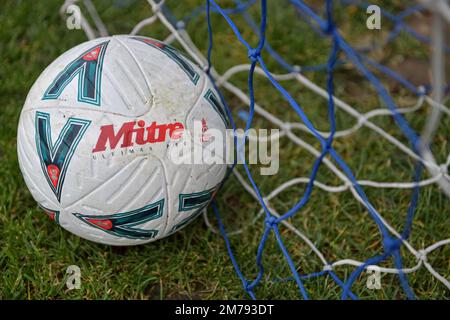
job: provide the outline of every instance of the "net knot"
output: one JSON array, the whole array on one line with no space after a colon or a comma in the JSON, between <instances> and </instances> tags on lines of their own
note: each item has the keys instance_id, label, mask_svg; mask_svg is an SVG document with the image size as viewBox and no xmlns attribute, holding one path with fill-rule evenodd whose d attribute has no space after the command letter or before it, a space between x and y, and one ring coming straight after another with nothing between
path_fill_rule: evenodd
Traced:
<instances>
[{"instance_id":1,"label":"net knot","mask_svg":"<svg viewBox=\"0 0 450 320\"><path fill-rule=\"evenodd\" d=\"M162 1L158 3L151 3L152 11L155 13L159 13L157 12L163 11L161 9L164 4L165 1Z\"/></svg>"},{"instance_id":2,"label":"net knot","mask_svg":"<svg viewBox=\"0 0 450 320\"><path fill-rule=\"evenodd\" d=\"M427 260L427 253L426 251L422 249L423 250L419 250L416 256L417 259L423 262L426 262Z\"/></svg>"},{"instance_id":3,"label":"net knot","mask_svg":"<svg viewBox=\"0 0 450 320\"><path fill-rule=\"evenodd\" d=\"M402 243L403 242L399 239L395 238L389 236L384 239L383 243L386 253L390 253L399 249Z\"/></svg>"},{"instance_id":4,"label":"net knot","mask_svg":"<svg viewBox=\"0 0 450 320\"><path fill-rule=\"evenodd\" d=\"M324 264L323 271L327 271L328 272L333 270L333 269L332 265L326 264L325 266Z\"/></svg>"},{"instance_id":5,"label":"net knot","mask_svg":"<svg viewBox=\"0 0 450 320\"><path fill-rule=\"evenodd\" d=\"M268 217L267 217L265 221L266 225L268 228L272 228L278 224L277 220L274 216L270 216Z\"/></svg>"},{"instance_id":6,"label":"net knot","mask_svg":"<svg viewBox=\"0 0 450 320\"><path fill-rule=\"evenodd\" d=\"M185 29L185 22L183 20L179 20L178 22L177 20L176 27L178 30L182 30Z\"/></svg>"},{"instance_id":7,"label":"net knot","mask_svg":"<svg viewBox=\"0 0 450 320\"><path fill-rule=\"evenodd\" d=\"M261 53L259 49L257 48L250 48L248 51L248 58L250 58L252 62L256 62L260 56Z\"/></svg>"},{"instance_id":8,"label":"net knot","mask_svg":"<svg viewBox=\"0 0 450 320\"><path fill-rule=\"evenodd\" d=\"M253 288L250 282L248 281L246 281L244 285L244 288L246 292L251 292Z\"/></svg>"},{"instance_id":9,"label":"net knot","mask_svg":"<svg viewBox=\"0 0 450 320\"><path fill-rule=\"evenodd\" d=\"M328 153L330 151L331 147L331 141L327 141L327 142L324 147L323 150L323 152Z\"/></svg>"},{"instance_id":10,"label":"net knot","mask_svg":"<svg viewBox=\"0 0 450 320\"><path fill-rule=\"evenodd\" d=\"M301 67L298 65L294 65L292 68L292 72L297 73L301 73Z\"/></svg>"},{"instance_id":11,"label":"net knot","mask_svg":"<svg viewBox=\"0 0 450 320\"><path fill-rule=\"evenodd\" d=\"M425 86L421 85L417 88L417 92L418 92L420 96L426 95L427 94L427 90Z\"/></svg>"},{"instance_id":12,"label":"net knot","mask_svg":"<svg viewBox=\"0 0 450 320\"><path fill-rule=\"evenodd\" d=\"M331 35L334 32L335 28L334 24L329 22L328 22L323 25L322 25L321 29L323 33L327 35Z\"/></svg>"}]
</instances>

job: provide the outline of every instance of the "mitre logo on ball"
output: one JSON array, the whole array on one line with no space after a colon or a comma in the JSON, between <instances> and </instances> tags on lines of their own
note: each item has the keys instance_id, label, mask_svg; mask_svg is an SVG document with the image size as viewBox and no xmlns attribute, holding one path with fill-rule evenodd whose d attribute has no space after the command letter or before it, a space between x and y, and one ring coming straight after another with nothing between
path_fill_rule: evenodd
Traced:
<instances>
[{"instance_id":1,"label":"mitre logo on ball","mask_svg":"<svg viewBox=\"0 0 450 320\"><path fill-rule=\"evenodd\" d=\"M111 150L115 149L120 141L120 148L124 148L131 147L135 145L142 145L168 141L167 138L174 139L179 139L184 131L184 126L181 122L176 122L165 124L159 124L152 122L147 128L144 120L125 122L115 132L114 125L105 125L100 128L100 133L95 147L92 152L98 152L105 151L108 144Z\"/></svg>"},{"instance_id":2,"label":"mitre logo on ball","mask_svg":"<svg viewBox=\"0 0 450 320\"><path fill-rule=\"evenodd\" d=\"M54 221L74 234L93 241L113 245L136 245L163 238L187 225L209 204L225 176L226 163L211 163L191 164L170 162L169 150L182 140L195 139L194 131L195 123L201 123L203 138L192 142L203 149L208 143L207 129L225 133L229 123L219 97L207 75L196 65L175 49L159 41L143 37L115 36L85 42L67 51L45 69L30 90L20 116L18 132L18 153L20 167L26 183L35 200ZM95 154L109 153L105 161L96 161ZM124 154L120 158L113 155L119 150ZM141 148L141 152L133 152L136 147Z\"/></svg>"}]
</instances>

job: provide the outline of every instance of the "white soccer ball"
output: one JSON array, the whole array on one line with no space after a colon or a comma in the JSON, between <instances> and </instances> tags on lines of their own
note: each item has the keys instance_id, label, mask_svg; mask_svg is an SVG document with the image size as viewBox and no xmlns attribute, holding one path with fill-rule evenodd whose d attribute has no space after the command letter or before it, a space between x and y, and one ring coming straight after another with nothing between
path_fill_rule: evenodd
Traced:
<instances>
[{"instance_id":1,"label":"white soccer ball","mask_svg":"<svg viewBox=\"0 0 450 320\"><path fill-rule=\"evenodd\" d=\"M227 167L225 163L180 164L170 160L169 151L186 134L197 140L192 131L196 121L203 123L203 131L213 128L224 133L229 123L218 95L206 74L196 65L175 49L159 41L144 37L126 36L114 36L85 42L64 53L46 68L31 88L20 116L17 144L20 167L25 181L35 200L62 227L83 238L110 245L136 245L163 238L188 224L208 205L225 176ZM203 146L204 141L192 141Z\"/></svg>"}]
</instances>

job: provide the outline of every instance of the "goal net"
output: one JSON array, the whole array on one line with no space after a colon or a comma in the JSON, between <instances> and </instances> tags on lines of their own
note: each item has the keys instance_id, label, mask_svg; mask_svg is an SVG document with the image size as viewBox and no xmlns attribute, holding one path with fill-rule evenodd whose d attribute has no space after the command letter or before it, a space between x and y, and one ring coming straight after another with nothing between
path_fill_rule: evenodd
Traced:
<instances>
[{"instance_id":1,"label":"goal net","mask_svg":"<svg viewBox=\"0 0 450 320\"><path fill-rule=\"evenodd\" d=\"M257 290L263 282L296 290L302 298L328 298L327 289L344 298L358 299L380 285L380 278L403 291L389 290L377 297L396 298L414 298L427 290L421 284L421 279L432 277L427 286L441 286L441 296L450 290L448 275L449 242L448 238L450 182L449 108L446 102L445 65L450 48L446 44L445 31L450 19L450 8L447 1L378 1L378 7L356 0L291 1L233 1L115 0L112 7L103 3L96 6L89 0L66 0L60 11L64 17L73 12L75 4L80 7L80 25L89 39L125 32L158 38L181 49L210 75L220 91L234 128L277 128L280 132L269 140L280 139L280 169L277 175L260 176L256 167L246 163L234 166L229 178L204 218L210 230L223 236L230 259L246 293L252 298L292 297L283 290ZM135 11L134 21L128 19L128 13ZM254 239L257 245L247 245L248 239ZM376 28L377 13L382 25ZM371 29L369 18L375 19Z\"/></svg>"}]
</instances>

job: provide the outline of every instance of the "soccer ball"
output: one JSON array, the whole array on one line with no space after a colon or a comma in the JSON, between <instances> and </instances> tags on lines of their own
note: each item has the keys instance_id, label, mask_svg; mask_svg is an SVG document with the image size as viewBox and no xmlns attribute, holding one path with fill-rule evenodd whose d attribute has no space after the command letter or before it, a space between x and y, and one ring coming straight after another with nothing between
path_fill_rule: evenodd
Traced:
<instances>
[{"instance_id":1,"label":"soccer ball","mask_svg":"<svg viewBox=\"0 0 450 320\"><path fill-rule=\"evenodd\" d=\"M186 57L175 49L154 39L132 36L114 36L85 42L64 53L43 71L29 92L19 120L17 144L20 167L25 181L33 197L48 215L65 229L88 240L111 245L136 245L163 238L185 226L201 213L212 199L225 176L227 167L225 163L176 163L169 158L169 150L189 136L196 145L205 146L205 139L197 139L193 131L195 122L202 123L202 132L212 129L225 133L228 126L228 120L220 99L207 75Z\"/></svg>"}]
</instances>

